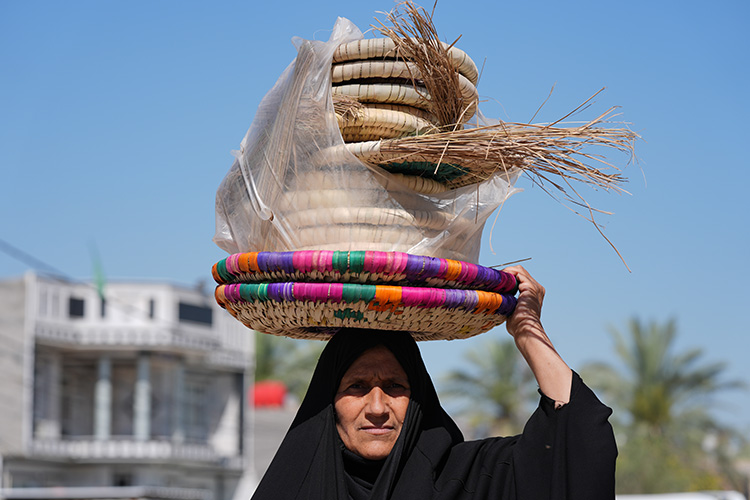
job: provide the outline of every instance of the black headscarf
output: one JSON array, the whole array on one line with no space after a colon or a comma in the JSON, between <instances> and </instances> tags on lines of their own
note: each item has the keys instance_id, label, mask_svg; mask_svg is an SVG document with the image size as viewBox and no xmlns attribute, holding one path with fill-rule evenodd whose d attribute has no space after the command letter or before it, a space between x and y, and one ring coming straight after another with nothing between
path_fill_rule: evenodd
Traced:
<instances>
[{"instance_id":1,"label":"black headscarf","mask_svg":"<svg viewBox=\"0 0 750 500\"><path fill-rule=\"evenodd\" d=\"M607 420L611 410L600 403L575 375L571 402L559 411L554 411L554 402L545 397L521 436L465 442L457 426L441 406L416 344L409 333L343 329L332 338L322 353L303 402L274 459L253 496L253 500L299 500L482 499L614 499L614 439ZM410 401L400 436L385 461L368 461L345 450L337 432L334 405L334 397L344 373L363 352L382 344L392 352L408 376L411 389ZM571 407L585 417L569 416Z\"/></svg>"}]
</instances>

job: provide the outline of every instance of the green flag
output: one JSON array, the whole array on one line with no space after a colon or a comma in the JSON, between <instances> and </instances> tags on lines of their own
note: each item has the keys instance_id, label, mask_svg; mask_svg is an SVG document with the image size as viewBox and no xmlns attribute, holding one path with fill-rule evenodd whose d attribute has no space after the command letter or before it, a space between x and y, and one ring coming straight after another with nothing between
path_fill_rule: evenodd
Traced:
<instances>
[{"instance_id":1,"label":"green flag","mask_svg":"<svg viewBox=\"0 0 750 500\"><path fill-rule=\"evenodd\" d=\"M95 287L96 285L97 293L103 302L105 299L105 285L106 281L96 245L92 243L91 248L91 254L93 270L93 280Z\"/></svg>"}]
</instances>

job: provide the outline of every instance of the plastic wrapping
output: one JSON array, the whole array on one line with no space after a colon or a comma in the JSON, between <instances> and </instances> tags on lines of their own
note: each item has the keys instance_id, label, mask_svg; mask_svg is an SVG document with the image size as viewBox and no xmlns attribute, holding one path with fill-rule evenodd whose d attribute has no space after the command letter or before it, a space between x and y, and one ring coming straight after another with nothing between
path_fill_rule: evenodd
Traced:
<instances>
[{"instance_id":1,"label":"plastic wrapping","mask_svg":"<svg viewBox=\"0 0 750 500\"><path fill-rule=\"evenodd\" d=\"M403 182L403 178L362 163L346 150L333 108L331 89L331 61L335 50L340 44L363 38L360 30L346 19L338 18L328 42L293 39L299 54L263 99L230 169L217 191L215 243L229 253L257 251L332 250L366 250L397 251L474 262L478 260L482 229L488 216L514 192L514 179L497 175L482 183L437 194L422 194Z\"/></svg>"}]
</instances>

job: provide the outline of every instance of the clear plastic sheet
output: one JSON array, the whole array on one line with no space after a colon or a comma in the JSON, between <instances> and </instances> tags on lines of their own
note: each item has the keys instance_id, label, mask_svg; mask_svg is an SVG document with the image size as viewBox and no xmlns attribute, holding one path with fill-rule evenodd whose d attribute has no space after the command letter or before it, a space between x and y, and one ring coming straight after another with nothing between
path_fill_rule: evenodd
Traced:
<instances>
[{"instance_id":1,"label":"clear plastic sheet","mask_svg":"<svg viewBox=\"0 0 750 500\"><path fill-rule=\"evenodd\" d=\"M362 163L347 151L339 130L331 96L331 63L334 51L340 44L363 38L361 31L346 19L338 18L328 42L293 39L299 54L263 99L239 150L233 152L235 161L217 191L215 243L227 252L317 250L366 250L397 251L474 262L478 260L482 229L489 215L514 192L515 176L494 176L485 182L437 194L420 194L402 181L402 177Z\"/></svg>"}]
</instances>

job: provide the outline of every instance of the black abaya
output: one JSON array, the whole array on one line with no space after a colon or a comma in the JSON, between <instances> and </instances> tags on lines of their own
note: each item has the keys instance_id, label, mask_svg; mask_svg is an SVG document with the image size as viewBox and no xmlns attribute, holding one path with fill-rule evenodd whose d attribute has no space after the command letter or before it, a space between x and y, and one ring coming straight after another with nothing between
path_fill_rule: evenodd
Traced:
<instances>
[{"instance_id":1,"label":"black abaya","mask_svg":"<svg viewBox=\"0 0 750 500\"><path fill-rule=\"evenodd\" d=\"M415 342L408 333L353 330L342 330L334 336L323 351L300 409L269 468L254 495L252 500L362 500L457 500L461 499L526 500L597 500L614 498L614 467L617 453L612 430L607 420L611 412L574 373L570 402L555 411L553 401L544 395L520 436L465 442L456 425L442 408ZM383 344L393 352L409 378L411 398L401 433L389 456L382 462L365 461L350 453L346 457L336 429L333 400L340 381L347 369L365 350Z\"/></svg>"}]
</instances>

